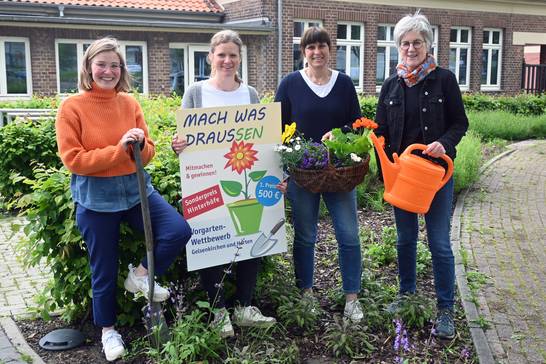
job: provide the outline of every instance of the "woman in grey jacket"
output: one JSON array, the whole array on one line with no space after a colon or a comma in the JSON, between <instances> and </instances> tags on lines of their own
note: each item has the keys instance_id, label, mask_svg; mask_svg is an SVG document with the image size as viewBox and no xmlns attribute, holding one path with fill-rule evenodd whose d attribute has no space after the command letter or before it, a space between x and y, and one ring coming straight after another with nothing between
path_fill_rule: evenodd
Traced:
<instances>
[{"instance_id":1,"label":"woman in grey jacket","mask_svg":"<svg viewBox=\"0 0 546 364\"><path fill-rule=\"evenodd\" d=\"M224 30L217 33L212 37L208 59L211 65L211 78L207 80L196 82L189 87L183 97L182 108L194 108L250 104L259 102L258 94L253 87L243 84L237 73L241 60L241 54L242 42L237 33L230 30ZM272 325L276 322L275 318L262 315L259 309L251 304L252 297L256 282L260 260L256 258L237 262L235 274L237 291L234 300L236 304L233 316L234 323L239 326L255 326L266 327ZM234 332L226 306L223 289L221 285L222 277L228 266L217 266L199 270L202 283L208 294L209 300L216 310L214 324L219 325L222 337L234 336ZM184 139L175 135L172 142L172 148L179 155L186 147L188 142Z\"/></svg>"}]
</instances>

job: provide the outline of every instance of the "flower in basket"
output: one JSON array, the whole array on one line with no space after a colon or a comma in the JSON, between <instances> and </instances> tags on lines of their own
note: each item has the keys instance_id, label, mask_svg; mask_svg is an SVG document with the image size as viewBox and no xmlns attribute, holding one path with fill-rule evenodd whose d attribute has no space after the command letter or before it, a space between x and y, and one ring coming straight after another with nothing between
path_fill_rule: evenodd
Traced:
<instances>
[{"instance_id":1,"label":"flower in basket","mask_svg":"<svg viewBox=\"0 0 546 364\"><path fill-rule=\"evenodd\" d=\"M328 164L328 151L325 145L321 143L317 143L306 139L296 131L296 122L289 125L285 125L285 130L282 135L282 140L283 144L275 146L275 150L280 154L282 166L289 171L293 170L295 168L314 170L325 168Z\"/></svg>"},{"instance_id":2,"label":"flower in basket","mask_svg":"<svg viewBox=\"0 0 546 364\"><path fill-rule=\"evenodd\" d=\"M247 174L247 169L250 169L258 159L256 156L258 151L252 149L253 143L245 143L242 141L239 143L233 141L230 151L223 156L228 160L224 168L231 167L231 171L236 171L240 176L244 171L244 184L238 181L227 180L220 181L221 186L225 193L232 197L236 197L242 194L246 200L250 199L251 197L248 191L250 181L257 182L265 175L267 171L254 171Z\"/></svg>"},{"instance_id":3,"label":"flower in basket","mask_svg":"<svg viewBox=\"0 0 546 364\"><path fill-rule=\"evenodd\" d=\"M361 163L367 156L372 148L371 142L369 139L369 135L372 130L377 128L378 126L375 122L367 118L361 117L352 124L352 128L347 128L347 131L339 128L332 129L332 138L323 142L328 148L332 164L337 167L349 166Z\"/></svg>"}]
</instances>

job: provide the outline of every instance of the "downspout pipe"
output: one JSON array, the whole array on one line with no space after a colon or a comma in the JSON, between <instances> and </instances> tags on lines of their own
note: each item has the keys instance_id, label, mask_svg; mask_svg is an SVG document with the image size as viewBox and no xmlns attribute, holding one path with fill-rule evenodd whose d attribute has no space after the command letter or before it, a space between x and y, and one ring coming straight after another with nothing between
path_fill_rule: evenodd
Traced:
<instances>
[{"instance_id":1,"label":"downspout pipe","mask_svg":"<svg viewBox=\"0 0 546 364\"><path fill-rule=\"evenodd\" d=\"M282 67L283 61L282 54L283 32L283 20L282 16L283 12L283 5L282 0L277 0L277 37L278 35L277 44L277 86L279 85L282 79Z\"/></svg>"}]
</instances>

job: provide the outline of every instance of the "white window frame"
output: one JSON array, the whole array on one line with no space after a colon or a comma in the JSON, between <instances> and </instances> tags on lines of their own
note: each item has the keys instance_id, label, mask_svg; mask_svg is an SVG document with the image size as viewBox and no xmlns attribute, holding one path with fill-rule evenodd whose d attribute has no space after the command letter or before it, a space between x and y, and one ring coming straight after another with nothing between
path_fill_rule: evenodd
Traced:
<instances>
[{"instance_id":1,"label":"white window frame","mask_svg":"<svg viewBox=\"0 0 546 364\"><path fill-rule=\"evenodd\" d=\"M346 22L338 22L337 25L347 25L347 38L343 39L337 38L336 41L337 46L346 46L346 54L345 61L346 59L345 70L350 71L346 74L351 78L351 51L352 47L358 46L360 48L359 55L360 62L359 67L358 85L355 86L356 90L361 92L363 89L364 63L364 24L360 23ZM350 39L352 32L352 26L360 26L360 40L354 40ZM336 55L337 58L337 52Z\"/></svg>"},{"instance_id":2,"label":"white window frame","mask_svg":"<svg viewBox=\"0 0 546 364\"><path fill-rule=\"evenodd\" d=\"M385 73L384 77L385 81L391 74L390 65L390 60L391 48L398 49L394 41L394 35L391 39L391 28L394 29L395 25L393 24L377 24L376 30L377 45L376 49L380 47L385 47ZM379 40L377 37L378 31L377 33L377 28L382 26L387 27L386 36L387 40ZM382 85L376 85L376 92L380 93ZM377 65L377 52L376 54L376 67Z\"/></svg>"},{"instance_id":3,"label":"white window frame","mask_svg":"<svg viewBox=\"0 0 546 364\"><path fill-rule=\"evenodd\" d=\"M483 43L483 50L487 50L488 55L487 70L487 79L485 84L481 84L481 91L499 91L501 88L502 60L502 56L503 34L502 29L496 28L484 28L483 31L489 31L489 38L488 43ZM497 80L497 84L491 84L491 70L492 58L493 50L498 50L498 59ZM493 37L493 32L499 32L499 43L495 45L492 41ZM480 83L481 81L481 75L480 77Z\"/></svg>"},{"instance_id":4,"label":"white window frame","mask_svg":"<svg viewBox=\"0 0 546 364\"><path fill-rule=\"evenodd\" d=\"M304 23L304 27L303 31L304 33L306 29L310 28L310 24L313 23L319 24L317 25L321 27L323 26L322 20L300 19L294 19L292 25L297 22ZM294 45L298 45L298 47L301 43L301 37L299 37L293 36L292 47L291 54L293 51ZM306 63L304 55L302 53L303 63L303 68L307 67L307 63ZM293 69L295 65L293 63L292 67Z\"/></svg>"},{"instance_id":5,"label":"white window frame","mask_svg":"<svg viewBox=\"0 0 546 364\"><path fill-rule=\"evenodd\" d=\"M89 39L72 39L60 38L55 40L55 57L56 67L57 89L57 93L62 96L67 95L67 93L61 93L60 82L60 76L58 46L59 43L68 44L76 44L77 50L77 69L78 85L80 80L80 74L79 69L83 59L84 53L83 48L84 44L91 44L95 40ZM126 46L141 46L143 54L142 64L143 70L143 90L142 94L148 94L148 67L147 44L145 41L124 41L118 40L120 47L120 49L125 56L126 52Z\"/></svg>"},{"instance_id":6,"label":"white window frame","mask_svg":"<svg viewBox=\"0 0 546 364\"><path fill-rule=\"evenodd\" d=\"M432 26L433 34L433 41L431 47L433 50L432 54L433 56L436 60L437 62L438 56L438 38L439 30L438 26Z\"/></svg>"},{"instance_id":7,"label":"white window frame","mask_svg":"<svg viewBox=\"0 0 546 364\"><path fill-rule=\"evenodd\" d=\"M0 37L0 100L4 100L28 98L32 98L32 79L31 62L30 43L28 38L22 37ZM26 83L27 93L21 94L8 94L7 91L6 63L5 56L5 42L15 42L24 43L25 47L25 56L26 78Z\"/></svg>"},{"instance_id":8,"label":"white window frame","mask_svg":"<svg viewBox=\"0 0 546 364\"><path fill-rule=\"evenodd\" d=\"M169 49L184 49L184 90L186 90L193 81L195 76L194 69L194 54L196 51L201 52L209 52L210 48L210 44L200 43L189 43L171 42L169 45ZM248 73L247 50L246 44L241 48L242 74L240 76L244 83L248 83Z\"/></svg>"},{"instance_id":9,"label":"white window frame","mask_svg":"<svg viewBox=\"0 0 546 364\"><path fill-rule=\"evenodd\" d=\"M459 71L460 55L461 49L467 49L466 79L466 84L463 85L459 83L460 90L465 91L469 90L470 80L470 66L472 58L471 57L472 35L472 29L469 27L450 27L450 35L452 30L457 30L457 40L454 42L450 42L450 53L452 48L456 50L456 60L455 75L458 82L460 75ZM465 43L461 42L461 30L468 30L468 42Z\"/></svg>"}]
</instances>

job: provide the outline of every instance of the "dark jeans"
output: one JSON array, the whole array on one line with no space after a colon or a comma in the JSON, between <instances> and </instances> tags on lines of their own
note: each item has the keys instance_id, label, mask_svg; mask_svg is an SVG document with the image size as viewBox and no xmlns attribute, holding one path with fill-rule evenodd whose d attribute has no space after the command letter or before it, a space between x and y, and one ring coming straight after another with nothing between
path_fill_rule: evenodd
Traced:
<instances>
[{"instance_id":1,"label":"dark jeans","mask_svg":"<svg viewBox=\"0 0 546 364\"><path fill-rule=\"evenodd\" d=\"M234 263L236 292L234 299L235 302L243 306L250 306L256 283L260 262L260 258L255 258ZM207 292L210 304L217 308L222 308L226 306L224 290L220 284L229 265L222 265L201 269L199 272L202 284Z\"/></svg>"},{"instance_id":2,"label":"dark jeans","mask_svg":"<svg viewBox=\"0 0 546 364\"><path fill-rule=\"evenodd\" d=\"M442 189L437 192L425 217L429 250L432 256L433 272L438 308L453 308L454 302L454 290L455 274L454 259L450 239L450 226L453 191L453 179L451 178ZM397 244L400 285L400 293L414 293L416 289L416 252L418 233L418 215L395 207L394 209L397 232Z\"/></svg>"},{"instance_id":3,"label":"dark jeans","mask_svg":"<svg viewBox=\"0 0 546 364\"><path fill-rule=\"evenodd\" d=\"M88 248L92 276L93 308L94 321L97 326L106 327L114 325L116 321L116 297L118 273L118 248L121 222L127 222L131 228L143 232L143 224L140 203L129 210L117 212L98 212L87 209L80 205L77 206L76 219L78 227ZM191 236L191 230L184 218L155 191L148 198L149 202L151 222L154 240L155 274L160 275L165 272L176 258ZM146 256L142 261L143 266L147 267Z\"/></svg>"},{"instance_id":4,"label":"dark jeans","mask_svg":"<svg viewBox=\"0 0 546 364\"><path fill-rule=\"evenodd\" d=\"M339 266L342 278L343 291L347 294L358 293L361 287L362 264L360 242L358 231L356 191L347 192L313 193L299 186L291 179L289 183L287 196L291 203L294 232L294 239L293 254L297 288L304 289L312 288L314 275L314 263L315 245L317 238L317 228L320 200L322 196L331 217L338 245Z\"/></svg>"}]
</instances>

